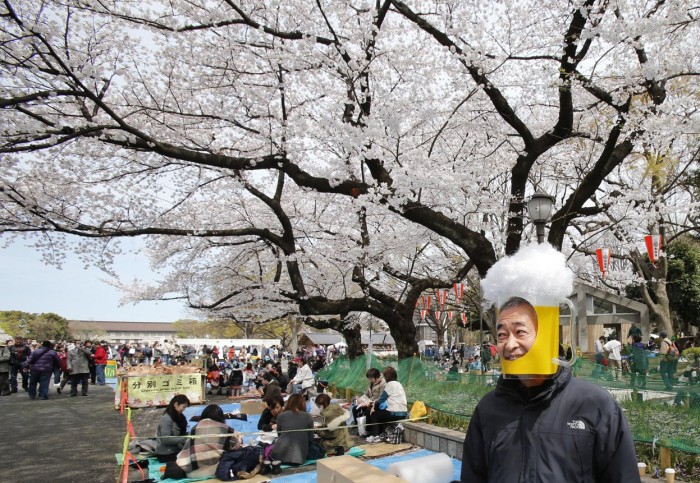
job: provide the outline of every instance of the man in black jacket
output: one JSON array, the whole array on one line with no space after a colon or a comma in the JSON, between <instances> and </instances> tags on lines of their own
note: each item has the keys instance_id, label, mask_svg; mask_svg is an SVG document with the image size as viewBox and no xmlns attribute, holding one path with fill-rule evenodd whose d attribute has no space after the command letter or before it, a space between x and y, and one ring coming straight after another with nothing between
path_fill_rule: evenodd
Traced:
<instances>
[{"instance_id":1,"label":"man in black jacket","mask_svg":"<svg viewBox=\"0 0 700 483\"><path fill-rule=\"evenodd\" d=\"M631 431L621 409L609 393L600 387L573 377L568 367L560 367L554 377L500 378L495 390L485 396L476 407L464 442L461 481L470 483L491 482L549 483L566 481L584 483L640 482ZM497 350L502 360L515 360L526 354L533 345L537 334L537 315L533 307L524 299L514 298L504 304L497 321Z\"/></svg>"},{"instance_id":2,"label":"man in black jacket","mask_svg":"<svg viewBox=\"0 0 700 483\"><path fill-rule=\"evenodd\" d=\"M24 390L28 391L29 370L26 366L26 362L31 354L30 346L26 344L21 336L16 336L15 338L14 345L10 347L11 352L10 369L10 377L11 393L18 393L18 375L20 376L22 381L21 385Z\"/></svg>"}]
</instances>

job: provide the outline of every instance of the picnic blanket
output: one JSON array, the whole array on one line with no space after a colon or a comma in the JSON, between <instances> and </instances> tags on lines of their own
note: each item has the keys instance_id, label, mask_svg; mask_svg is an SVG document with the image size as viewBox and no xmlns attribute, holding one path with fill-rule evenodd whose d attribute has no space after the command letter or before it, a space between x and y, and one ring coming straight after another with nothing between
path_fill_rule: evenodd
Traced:
<instances>
[{"instance_id":1,"label":"picnic blanket","mask_svg":"<svg viewBox=\"0 0 700 483\"><path fill-rule=\"evenodd\" d=\"M248 421L243 421L236 419L227 419L225 423L240 433L244 433L243 440L244 444L256 444L258 430L257 426L260 416L261 415L248 415ZM169 479L161 480L162 473L166 464L161 463L154 457L147 458L149 463L147 468L143 469L147 477L163 483L182 483L198 481L208 481L214 483L222 481L213 477L201 478ZM199 405L186 408L184 414L188 421L187 431L189 432L197 423L189 420L191 417L201 415L205 405ZM234 412L240 412L240 403L220 404L220 406L225 413ZM365 455L365 449L360 447L353 447L348 450L347 455L358 457ZM258 483L270 481L271 477L259 475L252 479L242 481L253 483ZM307 466L316 464L316 460L307 460L301 466ZM122 454L115 454L118 464L122 464ZM283 469L292 467L283 465ZM134 455L138 460L140 455Z\"/></svg>"}]
</instances>

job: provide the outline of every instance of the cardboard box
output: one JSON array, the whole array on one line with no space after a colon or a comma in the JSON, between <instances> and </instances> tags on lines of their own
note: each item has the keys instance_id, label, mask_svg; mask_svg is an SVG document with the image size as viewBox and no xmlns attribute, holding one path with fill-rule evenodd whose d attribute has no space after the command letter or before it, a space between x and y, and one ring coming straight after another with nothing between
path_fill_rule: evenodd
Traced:
<instances>
[{"instance_id":1,"label":"cardboard box","mask_svg":"<svg viewBox=\"0 0 700 483\"><path fill-rule=\"evenodd\" d=\"M345 456L325 458L317 462L317 483L378 483L382 482L391 483L407 483L406 481L395 476L389 474L371 465L351 456Z\"/></svg>"},{"instance_id":2,"label":"cardboard box","mask_svg":"<svg viewBox=\"0 0 700 483\"><path fill-rule=\"evenodd\" d=\"M240 412L249 415L262 414L267 405L260 399L250 399L252 400L241 401L240 406Z\"/></svg>"}]
</instances>

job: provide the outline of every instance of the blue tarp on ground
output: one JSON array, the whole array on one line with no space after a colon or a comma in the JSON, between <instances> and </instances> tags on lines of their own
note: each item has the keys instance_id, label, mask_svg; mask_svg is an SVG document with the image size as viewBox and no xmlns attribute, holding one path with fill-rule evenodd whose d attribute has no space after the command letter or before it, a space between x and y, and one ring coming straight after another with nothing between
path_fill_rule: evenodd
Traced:
<instances>
[{"instance_id":1,"label":"blue tarp on ground","mask_svg":"<svg viewBox=\"0 0 700 483\"><path fill-rule=\"evenodd\" d=\"M391 456L367 461L366 462L385 471L389 465L397 462L413 460L414 459L435 454L435 452L425 449L401 455ZM276 483L316 483L317 479L317 471L310 471L309 472L287 475L281 475L272 479ZM260 415L248 415L248 421L243 421L232 419L226 421L229 426L242 433L256 433ZM184 415L188 418L188 432L197 423L189 421L190 417L201 414L205 406L202 405L186 408ZM225 413L240 411L240 403L220 404L220 406ZM458 481L461 473L461 461L453 459L454 470L453 478ZM155 479L160 477L159 469L160 464L156 460L150 469L150 476ZM253 442L256 436L252 434L244 436L245 442ZM188 480L159 480L165 483L191 481L198 481L196 480L186 479Z\"/></svg>"},{"instance_id":2,"label":"blue tarp on ground","mask_svg":"<svg viewBox=\"0 0 700 483\"><path fill-rule=\"evenodd\" d=\"M414 452L401 455L393 456L366 461L366 462L383 470L387 469L389 465L399 462L406 461L435 454L435 452L427 450L420 450ZM274 483L317 483L317 471L310 472L277 477L273 479ZM459 481L461 470L461 461L453 459L453 479Z\"/></svg>"},{"instance_id":3,"label":"blue tarp on ground","mask_svg":"<svg viewBox=\"0 0 700 483\"><path fill-rule=\"evenodd\" d=\"M226 420L227 424L238 432L244 433L243 439L245 444L255 444L256 434L258 432L257 425L260 418L260 414L248 415L248 420L244 421L233 419ZM197 423L190 420L191 416L200 415L206 406L205 405L189 406L183 413L188 421L187 431L190 432L192 428ZM240 403L219 404L224 413L240 411Z\"/></svg>"}]
</instances>

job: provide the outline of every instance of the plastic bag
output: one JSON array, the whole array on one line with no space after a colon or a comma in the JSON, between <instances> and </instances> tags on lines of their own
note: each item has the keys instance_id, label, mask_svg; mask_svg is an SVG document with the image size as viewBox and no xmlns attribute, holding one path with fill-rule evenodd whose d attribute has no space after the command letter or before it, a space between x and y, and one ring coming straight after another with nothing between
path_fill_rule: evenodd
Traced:
<instances>
[{"instance_id":1,"label":"plastic bag","mask_svg":"<svg viewBox=\"0 0 700 483\"><path fill-rule=\"evenodd\" d=\"M357 422L358 430L358 435L362 437L366 436L367 435L366 422L366 416L360 416L356 418Z\"/></svg>"},{"instance_id":2,"label":"plastic bag","mask_svg":"<svg viewBox=\"0 0 700 483\"><path fill-rule=\"evenodd\" d=\"M423 401L418 400L414 402L410 411L410 419L413 420L419 419L427 415L427 409Z\"/></svg>"}]
</instances>

